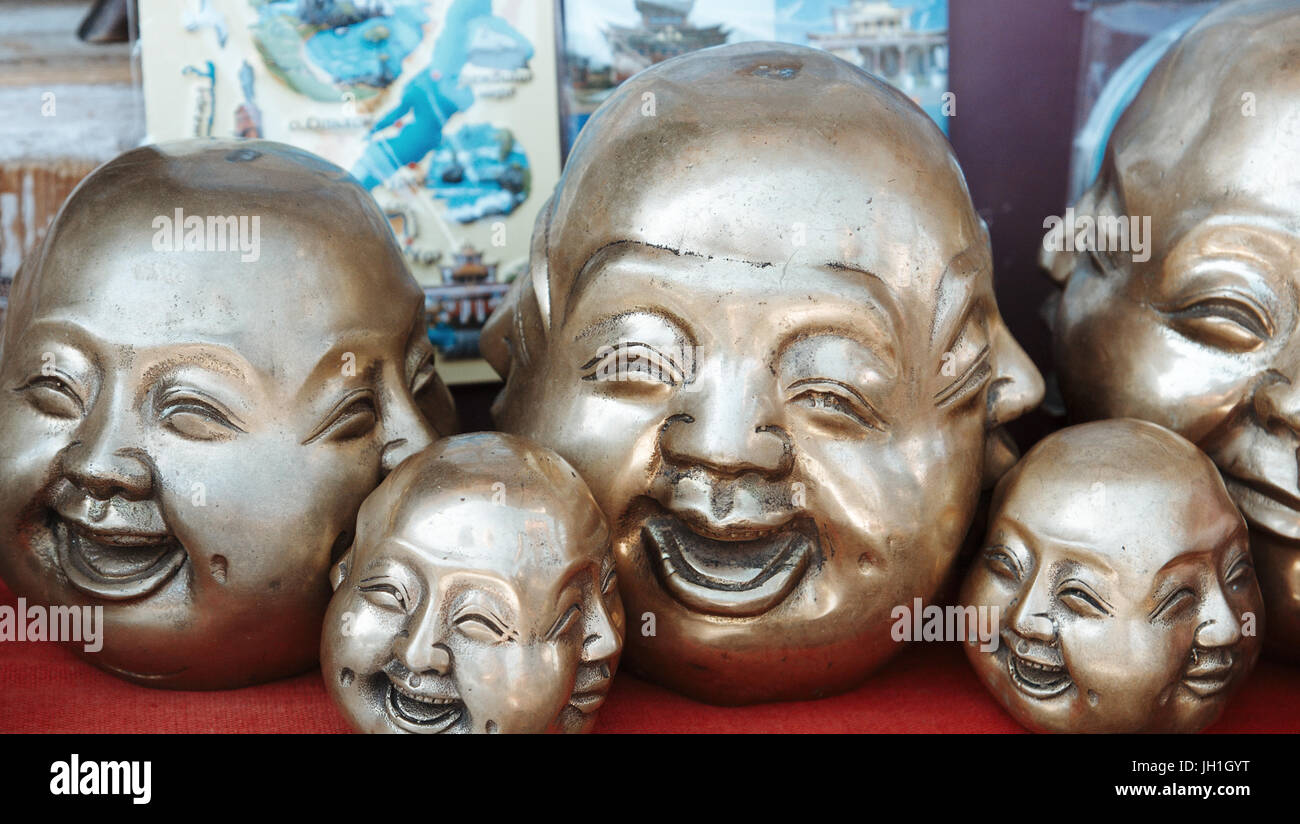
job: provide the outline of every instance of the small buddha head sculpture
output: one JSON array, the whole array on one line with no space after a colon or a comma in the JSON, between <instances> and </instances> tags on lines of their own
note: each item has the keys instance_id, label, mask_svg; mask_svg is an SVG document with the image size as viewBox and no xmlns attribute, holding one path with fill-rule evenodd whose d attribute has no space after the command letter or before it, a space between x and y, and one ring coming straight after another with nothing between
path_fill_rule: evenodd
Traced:
<instances>
[{"instance_id":1,"label":"small buddha head sculpture","mask_svg":"<svg viewBox=\"0 0 1300 824\"><path fill-rule=\"evenodd\" d=\"M889 633L891 607L933 594L947 575L972 516L983 479L995 479L1015 460L1014 446L1000 426L1037 404L1042 378L1008 332L995 305L988 238L943 133L910 100L887 84L823 51L781 44L747 43L694 52L653 66L621 86L584 127L556 192L536 224L529 269L484 330L484 354L507 380L494 411L498 425L554 448L583 473L611 524L624 600L637 628L629 635L628 664L663 684L703 700L733 704L812 697L853 687L898 648Z\"/></svg>"},{"instance_id":2,"label":"small buddha head sculpture","mask_svg":"<svg viewBox=\"0 0 1300 824\"><path fill-rule=\"evenodd\" d=\"M404 462L362 505L354 544L334 570L336 593L327 612L321 650L322 669L329 691L350 723L360 732L409 733L524 733L589 731L610 686L622 647L624 617L605 519L581 477L557 454L513 435L478 433L447 438Z\"/></svg>"},{"instance_id":3,"label":"small buddha head sculpture","mask_svg":"<svg viewBox=\"0 0 1300 824\"><path fill-rule=\"evenodd\" d=\"M1129 418L1077 425L1052 434L1034 447L1000 483L993 498L987 541L963 585L961 604L996 611L1001 633L996 647L967 643L966 652L982 682L1022 725L1040 732L1196 732L1217 720L1231 694L1252 668L1259 651L1262 602L1251 559L1247 530L1212 462L1186 439L1158 425Z\"/></svg>"},{"instance_id":4,"label":"small buddha head sculpture","mask_svg":"<svg viewBox=\"0 0 1300 824\"><path fill-rule=\"evenodd\" d=\"M1170 427L1198 445L1214 460L1252 531L1252 545L1269 614L1269 647L1300 659L1300 306L1300 12L1300 4L1278 0L1249 0L1221 5L1190 29L1158 64L1113 131L1099 178L1075 207L1085 243L1048 253L1046 262L1062 289L1053 324L1062 392L1072 420L1133 416Z\"/></svg>"},{"instance_id":5,"label":"small buddha head sculpture","mask_svg":"<svg viewBox=\"0 0 1300 824\"><path fill-rule=\"evenodd\" d=\"M145 685L191 689L235 687L305 671L316 661L330 566L350 541L357 507L389 469L435 437L422 409L445 430L455 425L450 397L436 375L423 318L423 295L406 269L387 222L368 196L346 173L310 153L268 141L195 140L135 149L98 168L75 190L16 279L0 348L0 575L19 596L50 604L103 606L103 649L85 657L110 672Z\"/></svg>"}]
</instances>

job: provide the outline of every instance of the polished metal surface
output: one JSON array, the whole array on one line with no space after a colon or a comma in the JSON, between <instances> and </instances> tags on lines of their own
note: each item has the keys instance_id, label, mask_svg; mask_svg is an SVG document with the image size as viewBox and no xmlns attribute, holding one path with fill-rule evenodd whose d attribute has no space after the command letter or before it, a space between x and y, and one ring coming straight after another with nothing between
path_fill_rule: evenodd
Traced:
<instances>
[{"instance_id":1,"label":"polished metal surface","mask_svg":"<svg viewBox=\"0 0 1300 824\"><path fill-rule=\"evenodd\" d=\"M356 730L379 733L522 733L590 731L617 667L625 629L607 524L591 493L572 467L552 451L503 433L476 433L444 439L405 462L362 504L355 542L334 570L336 593L327 612L321 654L323 675L333 699Z\"/></svg>"},{"instance_id":2,"label":"polished metal surface","mask_svg":"<svg viewBox=\"0 0 1300 824\"><path fill-rule=\"evenodd\" d=\"M1150 422L1122 418L1079 425L1056 432L1037 444L1001 482L994 495L987 539L965 582L959 603L998 611L1002 636L994 651L969 642L964 647L982 682L1022 725L1041 732L1197 732L1213 722L1252 667L1259 653L1262 601L1251 560L1247 528L1211 461L1187 440Z\"/></svg>"},{"instance_id":3,"label":"polished metal surface","mask_svg":"<svg viewBox=\"0 0 1300 824\"><path fill-rule=\"evenodd\" d=\"M1300 288L1300 22L1300 3L1253 0L1223 5L1205 17L1160 62L1114 130L1101 176L1076 207L1081 218L1149 218L1150 236L1143 254L1110 247L1049 254L1046 262L1063 289L1054 319L1056 359L1067 409L1074 420L1127 416L1151 420L1179 432L1206 451L1222 471L1230 493L1247 520L1269 615L1269 649L1300 661Z\"/></svg>"},{"instance_id":4,"label":"polished metal surface","mask_svg":"<svg viewBox=\"0 0 1300 824\"><path fill-rule=\"evenodd\" d=\"M508 381L493 412L500 427L554 448L583 474L610 522L629 626L628 665L662 683L702 700L732 704L818 696L853 687L900 647L889 637L891 608L936 593L971 521L982 480L994 481L1015 459L1014 446L1000 427L1040 401L1042 379L1006 329L995 304L988 240L946 139L922 111L892 87L823 52L790 45L747 43L696 52L652 67L624 84L585 126L557 191L536 224L530 267L484 331L483 352Z\"/></svg>"},{"instance_id":5,"label":"polished metal surface","mask_svg":"<svg viewBox=\"0 0 1300 824\"><path fill-rule=\"evenodd\" d=\"M449 394L434 373L420 290L406 270L385 219L362 189L339 169L308 153L271 142L208 140L134 149L100 168L78 187L16 279L0 349L0 576L18 595L43 604L103 606L103 649L84 657L110 672L148 686L187 688L235 687L303 671L316 661L332 556L348 546L358 506L392 467L436 437L416 404L446 427L455 426Z\"/></svg>"}]
</instances>

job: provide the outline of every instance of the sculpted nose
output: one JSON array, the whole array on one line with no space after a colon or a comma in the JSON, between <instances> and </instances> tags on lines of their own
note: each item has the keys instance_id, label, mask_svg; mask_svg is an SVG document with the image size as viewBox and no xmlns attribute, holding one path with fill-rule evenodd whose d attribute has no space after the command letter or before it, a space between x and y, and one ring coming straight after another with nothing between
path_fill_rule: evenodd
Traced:
<instances>
[{"instance_id":1,"label":"sculpted nose","mask_svg":"<svg viewBox=\"0 0 1300 824\"><path fill-rule=\"evenodd\" d=\"M1014 339L1004 324L999 321L994 336L997 375L991 387L989 401L990 425L997 426L1019 418L1037 406L1043 400L1045 388L1043 377L1026 353Z\"/></svg>"},{"instance_id":2,"label":"sculpted nose","mask_svg":"<svg viewBox=\"0 0 1300 824\"><path fill-rule=\"evenodd\" d=\"M386 411L385 422L385 431L387 438L381 458L383 473L390 473L405 459L429 446L437 436L412 400L408 398L399 398L392 402Z\"/></svg>"},{"instance_id":3,"label":"sculpted nose","mask_svg":"<svg viewBox=\"0 0 1300 824\"><path fill-rule=\"evenodd\" d=\"M719 474L735 476L751 471L776 478L788 474L793 466L792 439L778 421L779 403L769 395L772 391L753 378L754 374L767 374L760 366L756 365L745 376L738 368L728 376L700 374L691 390L678 396L685 399L686 411L671 417L665 424L660 437L660 447L666 461L683 467L704 466Z\"/></svg>"},{"instance_id":4,"label":"sculpted nose","mask_svg":"<svg viewBox=\"0 0 1300 824\"><path fill-rule=\"evenodd\" d=\"M1055 628L1049 616L1050 596L1046 585L1041 585L1035 580L1031 585L1029 590L1013 609L1011 617L1011 628L1021 637L1049 643L1055 638Z\"/></svg>"},{"instance_id":5,"label":"sculpted nose","mask_svg":"<svg viewBox=\"0 0 1300 824\"><path fill-rule=\"evenodd\" d=\"M440 675L447 675L451 668L451 655L447 647L438 641L433 620L428 616L418 615L413 619L407 636L397 638L394 647L394 653L399 661L412 673L434 672Z\"/></svg>"},{"instance_id":6,"label":"sculpted nose","mask_svg":"<svg viewBox=\"0 0 1300 824\"><path fill-rule=\"evenodd\" d=\"M1197 628L1194 638L1197 645L1207 649L1232 646L1241 640L1242 635L1236 615L1218 587L1213 587L1211 593L1204 601L1199 617L1201 621Z\"/></svg>"},{"instance_id":7,"label":"sculpted nose","mask_svg":"<svg viewBox=\"0 0 1300 824\"><path fill-rule=\"evenodd\" d=\"M146 452L132 444L131 434L124 416L116 415L102 407L85 420L78 431L78 438L64 448L60 456L60 469L68 480L94 498L104 500L117 496L130 500L141 500L152 496L154 484L154 469ZM101 404L109 402L102 398Z\"/></svg>"},{"instance_id":8,"label":"sculpted nose","mask_svg":"<svg viewBox=\"0 0 1300 824\"><path fill-rule=\"evenodd\" d=\"M588 623L589 635L585 638L581 656L582 662L589 663L609 659L620 651L621 644L618 633L608 612L598 597L596 601L595 614Z\"/></svg>"},{"instance_id":9,"label":"sculpted nose","mask_svg":"<svg viewBox=\"0 0 1300 824\"><path fill-rule=\"evenodd\" d=\"M1274 369L1267 376L1267 382L1255 393L1255 408L1260 419L1269 428L1284 427L1296 432L1300 432L1300 386Z\"/></svg>"},{"instance_id":10,"label":"sculpted nose","mask_svg":"<svg viewBox=\"0 0 1300 824\"><path fill-rule=\"evenodd\" d=\"M77 486L96 499L105 500L118 496L130 500L142 500L151 496L153 487L153 474L147 459L141 450L125 448L111 451L89 447L84 442L76 441L64 451L63 474Z\"/></svg>"}]
</instances>

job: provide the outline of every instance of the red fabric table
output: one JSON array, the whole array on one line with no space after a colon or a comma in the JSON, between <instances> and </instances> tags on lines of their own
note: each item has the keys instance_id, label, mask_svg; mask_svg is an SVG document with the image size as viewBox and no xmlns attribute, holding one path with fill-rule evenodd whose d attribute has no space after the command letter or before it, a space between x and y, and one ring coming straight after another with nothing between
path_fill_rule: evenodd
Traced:
<instances>
[{"instance_id":1,"label":"red fabric table","mask_svg":"<svg viewBox=\"0 0 1300 824\"><path fill-rule=\"evenodd\" d=\"M213 732L333 733L349 731L327 696L318 672L260 686L223 692L184 692L150 689L126 683L91 666L57 644L33 642L0 642L0 732L186 733ZM1022 729L980 687L957 644L916 644L860 689L830 699L723 709L698 703L626 674L619 675L600 716L597 732L923 732L1018 732ZM1300 732L1300 669L1264 660L1211 732ZM16 598L0 583L0 604L16 606Z\"/></svg>"}]
</instances>

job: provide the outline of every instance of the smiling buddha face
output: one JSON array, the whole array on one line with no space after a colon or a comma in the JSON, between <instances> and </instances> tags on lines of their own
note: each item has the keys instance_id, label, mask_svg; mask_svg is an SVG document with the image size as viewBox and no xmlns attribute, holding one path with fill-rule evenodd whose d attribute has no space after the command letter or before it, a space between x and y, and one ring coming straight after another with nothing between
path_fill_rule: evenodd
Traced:
<instances>
[{"instance_id":1,"label":"smiling buddha face","mask_svg":"<svg viewBox=\"0 0 1300 824\"><path fill-rule=\"evenodd\" d=\"M585 484L562 458L519 437L498 433L478 433L445 439L404 463L361 507L355 544L334 571L337 590L326 617L321 658L327 686L349 722L360 732L427 733L524 733L589 731L610 687L622 646L624 619L605 520Z\"/></svg>"},{"instance_id":2,"label":"smiling buddha face","mask_svg":"<svg viewBox=\"0 0 1300 824\"><path fill-rule=\"evenodd\" d=\"M16 280L0 353L0 575L19 595L45 603L104 607L104 647L87 658L107 670L147 685L188 688L235 687L303 671L316 659L332 556L347 546L358 506L389 469L435 436L420 410L451 418L450 400L435 373L423 318L423 296L405 268L385 219L362 189L342 171L306 152L263 141L192 141L134 150L99 168L77 188ZM161 226L177 212L204 223L180 248L159 242ZM210 245L207 224L224 229L228 217L252 230L254 216L258 242L241 250L230 235Z\"/></svg>"},{"instance_id":3,"label":"smiling buddha face","mask_svg":"<svg viewBox=\"0 0 1300 824\"><path fill-rule=\"evenodd\" d=\"M821 51L775 44L745 44L707 50L658 64L622 86L585 127L556 193L536 226L530 268L484 332L484 352L508 381L494 410L499 426L556 449L584 475L611 524L623 595L633 619L628 658L640 672L692 696L723 704L810 697L852 687L898 648L889 635L891 607L936 592L970 522L983 477L996 478L1015 458L1009 440L998 428L1039 401L1042 381L1004 326L994 299L988 241L946 140L924 113L886 84Z\"/></svg>"},{"instance_id":4,"label":"smiling buddha face","mask_svg":"<svg viewBox=\"0 0 1300 824\"><path fill-rule=\"evenodd\" d=\"M1080 425L1057 432L1036 445L1003 481L994 495L988 538L965 583L960 603L998 608L1001 638L995 651L967 644L966 651L982 681L1021 724L1034 730L1064 732L1196 732L1213 722L1258 658L1262 603L1250 556L1246 528L1211 461L1184 438L1156 425L1127 418Z\"/></svg>"},{"instance_id":5,"label":"smiling buddha face","mask_svg":"<svg viewBox=\"0 0 1300 824\"><path fill-rule=\"evenodd\" d=\"M1169 51L1114 129L1100 177L1076 207L1084 217L1150 217L1149 261L1116 250L1055 255L1049 266L1063 288L1054 326L1062 389L1072 420L1135 416L1169 427L1200 446L1219 465L1229 491L1247 521L1269 615L1268 646L1274 651L1300 661L1300 334L1300 18L1300 7L1293 1L1255 0L1226 4L1208 14Z\"/></svg>"}]
</instances>

